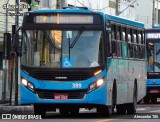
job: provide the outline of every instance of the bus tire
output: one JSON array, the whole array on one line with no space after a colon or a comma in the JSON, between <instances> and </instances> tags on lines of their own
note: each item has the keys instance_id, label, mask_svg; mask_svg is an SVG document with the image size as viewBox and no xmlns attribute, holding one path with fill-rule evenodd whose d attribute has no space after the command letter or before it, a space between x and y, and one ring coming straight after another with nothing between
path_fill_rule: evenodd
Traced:
<instances>
[{"instance_id":1,"label":"bus tire","mask_svg":"<svg viewBox=\"0 0 160 122\"><path fill-rule=\"evenodd\" d=\"M126 105L124 104L119 104L121 105L116 105L117 114L126 114Z\"/></svg>"},{"instance_id":2,"label":"bus tire","mask_svg":"<svg viewBox=\"0 0 160 122\"><path fill-rule=\"evenodd\" d=\"M112 114L112 106L99 106L101 107L97 107L97 112L101 114L103 116L105 116L110 117Z\"/></svg>"},{"instance_id":3,"label":"bus tire","mask_svg":"<svg viewBox=\"0 0 160 122\"><path fill-rule=\"evenodd\" d=\"M34 114L37 115L41 115L42 118L44 118L46 114L46 110L40 105L34 105Z\"/></svg>"},{"instance_id":4,"label":"bus tire","mask_svg":"<svg viewBox=\"0 0 160 122\"><path fill-rule=\"evenodd\" d=\"M70 115L74 116L72 115L78 115L79 113L79 108L71 108L70 111Z\"/></svg>"},{"instance_id":5,"label":"bus tire","mask_svg":"<svg viewBox=\"0 0 160 122\"><path fill-rule=\"evenodd\" d=\"M131 103L127 104L127 114L135 114L136 113L137 101L137 85L135 83L134 87L133 98L133 103Z\"/></svg>"},{"instance_id":6,"label":"bus tire","mask_svg":"<svg viewBox=\"0 0 160 122\"><path fill-rule=\"evenodd\" d=\"M114 111L114 109L116 105L117 101L117 89L116 80L114 80L112 94L112 114Z\"/></svg>"},{"instance_id":7,"label":"bus tire","mask_svg":"<svg viewBox=\"0 0 160 122\"><path fill-rule=\"evenodd\" d=\"M147 94L143 99L144 103L149 103L150 99L150 98Z\"/></svg>"},{"instance_id":8,"label":"bus tire","mask_svg":"<svg viewBox=\"0 0 160 122\"><path fill-rule=\"evenodd\" d=\"M151 103L156 103L157 102L157 98L158 97L154 96L152 97L151 98Z\"/></svg>"}]
</instances>

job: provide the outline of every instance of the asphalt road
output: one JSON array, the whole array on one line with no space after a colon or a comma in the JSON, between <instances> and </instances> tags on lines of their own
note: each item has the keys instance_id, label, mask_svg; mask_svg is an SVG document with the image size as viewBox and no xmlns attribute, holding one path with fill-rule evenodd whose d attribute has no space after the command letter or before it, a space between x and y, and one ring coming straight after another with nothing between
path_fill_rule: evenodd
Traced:
<instances>
[{"instance_id":1,"label":"asphalt road","mask_svg":"<svg viewBox=\"0 0 160 122\"><path fill-rule=\"evenodd\" d=\"M0 120L0 121L9 122L29 122L36 122L34 121L40 122L44 122L42 121L49 122L160 122L160 100L159 98L158 103L154 104L143 104L145 103L138 104L137 110L137 114L133 115L119 115L114 112L111 117L104 117L99 114L97 114L95 109L94 109L90 111L86 110L87 109L82 109L80 110L80 114L76 116L64 116L60 115L58 111L56 112L48 112L46 117L45 119L41 119L33 120L32 119L28 120L13 120L15 119L9 120ZM153 119L154 118L156 119Z\"/></svg>"}]
</instances>

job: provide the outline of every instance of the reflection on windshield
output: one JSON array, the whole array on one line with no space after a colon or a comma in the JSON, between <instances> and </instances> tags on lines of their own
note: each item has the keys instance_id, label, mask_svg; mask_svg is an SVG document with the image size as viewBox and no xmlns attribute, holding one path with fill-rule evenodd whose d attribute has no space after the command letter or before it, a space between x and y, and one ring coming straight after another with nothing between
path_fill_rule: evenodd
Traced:
<instances>
[{"instance_id":1,"label":"reflection on windshield","mask_svg":"<svg viewBox=\"0 0 160 122\"><path fill-rule=\"evenodd\" d=\"M62 68L60 67L67 68L75 68L90 67L94 67L98 66L103 65L102 50L102 32L100 31L94 31L68 30L67 31L55 30L42 31L40 30L30 30L23 33L22 54L22 64L28 66L45 67L49 67ZM71 44L74 44L74 46L70 47ZM77 35L79 35L78 37L77 39ZM75 42L76 39L76 44Z\"/></svg>"},{"instance_id":2,"label":"reflection on windshield","mask_svg":"<svg viewBox=\"0 0 160 122\"><path fill-rule=\"evenodd\" d=\"M160 72L160 43L151 43L151 42L147 44L147 52L148 66L148 72Z\"/></svg>"},{"instance_id":3,"label":"reflection on windshield","mask_svg":"<svg viewBox=\"0 0 160 122\"><path fill-rule=\"evenodd\" d=\"M60 67L60 63L61 47L61 32L57 31L39 31L35 30L37 31L27 31L27 32L23 34L22 54L22 63L23 65L32 66L38 66L55 67Z\"/></svg>"}]
</instances>

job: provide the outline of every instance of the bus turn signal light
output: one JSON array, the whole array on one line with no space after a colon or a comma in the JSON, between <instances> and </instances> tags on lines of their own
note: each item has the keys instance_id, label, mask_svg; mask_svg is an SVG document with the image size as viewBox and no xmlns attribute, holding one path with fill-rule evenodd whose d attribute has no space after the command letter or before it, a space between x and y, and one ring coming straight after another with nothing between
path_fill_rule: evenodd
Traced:
<instances>
[{"instance_id":1,"label":"bus turn signal light","mask_svg":"<svg viewBox=\"0 0 160 122\"><path fill-rule=\"evenodd\" d=\"M95 72L94 75L96 75L102 72L102 70L99 70Z\"/></svg>"}]
</instances>

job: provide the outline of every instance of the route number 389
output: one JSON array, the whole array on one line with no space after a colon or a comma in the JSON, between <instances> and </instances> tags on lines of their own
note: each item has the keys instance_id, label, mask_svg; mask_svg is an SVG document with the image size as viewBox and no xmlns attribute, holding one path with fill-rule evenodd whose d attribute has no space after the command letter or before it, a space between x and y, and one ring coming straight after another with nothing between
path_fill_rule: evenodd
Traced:
<instances>
[{"instance_id":1,"label":"route number 389","mask_svg":"<svg viewBox=\"0 0 160 122\"><path fill-rule=\"evenodd\" d=\"M80 83L72 83L72 88L82 88L82 84Z\"/></svg>"}]
</instances>

